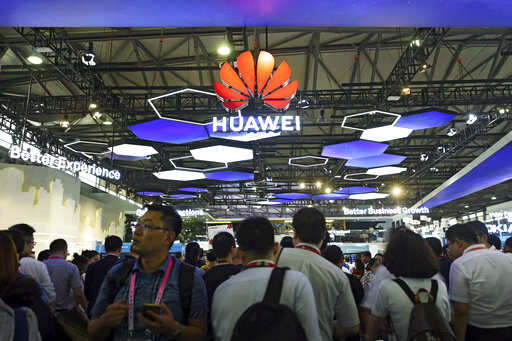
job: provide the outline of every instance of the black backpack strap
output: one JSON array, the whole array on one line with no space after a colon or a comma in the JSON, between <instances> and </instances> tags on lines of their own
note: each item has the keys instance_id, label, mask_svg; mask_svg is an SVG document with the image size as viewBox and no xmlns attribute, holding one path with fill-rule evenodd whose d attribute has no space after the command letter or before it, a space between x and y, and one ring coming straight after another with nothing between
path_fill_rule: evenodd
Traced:
<instances>
[{"instance_id":1,"label":"black backpack strap","mask_svg":"<svg viewBox=\"0 0 512 341\"><path fill-rule=\"evenodd\" d=\"M120 263L119 267L115 270L115 275L110 278L113 278L110 289L110 292L108 293L109 301L113 303L116 296L121 287L125 282L131 272L136 261L136 259L128 259Z\"/></svg>"},{"instance_id":2,"label":"black backpack strap","mask_svg":"<svg viewBox=\"0 0 512 341\"><path fill-rule=\"evenodd\" d=\"M273 304L279 304L284 278L285 272L290 268L284 267L277 267L279 268L274 268L271 274L266 290L264 297L263 302Z\"/></svg>"},{"instance_id":3,"label":"black backpack strap","mask_svg":"<svg viewBox=\"0 0 512 341\"><path fill-rule=\"evenodd\" d=\"M406 283L402 279L398 278L392 280L397 283L402 289L414 304L416 304L415 298L415 294L414 293Z\"/></svg>"},{"instance_id":4,"label":"black backpack strap","mask_svg":"<svg viewBox=\"0 0 512 341\"><path fill-rule=\"evenodd\" d=\"M438 291L438 284L437 280L431 280L432 284L431 285L430 295L431 295L433 299L433 303L435 304Z\"/></svg>"},{"instance_id":5,"label":"black backpack strap","mask_svg":"<svg viewBox=\"0 0 512 341\"><path fill-rule=\"evenodd\" d=\"M191 307L192 296L194 279L194 273L195 267L184 263L181 263L179 275L179 284L180 302L184 317L184 324L187 325L188 323L188 317L190 313Z\"/></svg>"},{"instance_id":6,"label":"black backpack strap","mask_svg":"<svg viewBox=\"0 0 512 341\"><path fill-rule=\"evenodd\" d=\"M278 264L281 254L282 253L284 248L282 247L281 247L275 261L275 264Z\"/></svg>"}]
</instances>

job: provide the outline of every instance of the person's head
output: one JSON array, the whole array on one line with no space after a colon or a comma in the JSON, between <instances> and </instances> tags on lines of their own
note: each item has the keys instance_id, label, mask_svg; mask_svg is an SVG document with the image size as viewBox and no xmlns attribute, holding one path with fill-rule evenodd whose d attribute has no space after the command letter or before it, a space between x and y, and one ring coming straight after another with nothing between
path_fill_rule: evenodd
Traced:
<instances>
[{"instance_id":1,"label":"person's head","mask_svg":"<svg viewBox=\"0 0 512 341\"><path fill-rule=\"evenodd\" d=\"M215 235L212 241L212 247L215 252L218 259L232 258L236 251L236 247L235 240L232 234L228 232L220 232Z\"/></svg>"},{"instance_id":2,"label":"person's head","mask_svg":"<svg viewBox=\"0 0 512 341\"><path fill-rule=\"evenodd\" d=\"M322 212L315 208L309 207L301 209L295 213L292 224L295 232L294 239L295 245L301 242L320 245L324 239L326 232L326 225L325 218Z\"/></svg>"},{"instance_id":3,"label":"person's head","mask_svg":"<svg viewBox=\"0 0 512 341\"><path fill-rule=\"evenodd\" d=\"M497 235L493 234L489 234L488 237L488 243L492 246L493 246L498 250L502 249L501 248L501 242L500 238Z\"/></svg>"},{"instance_id":4,"label":"person's head","mask_svg":"<svg viewBox=\"0 0 512 341\"><path fill-rule=\"evenodd\" d=\"M286 236L282 238L280 242L280 247L283 248L293 248L294 246L293 242L293 238L290 236Z\"/></svg>"},{"instance_id":5,"label":"person's head","mask_svg":"<svg viewBox=\"0 0 512 341\"><path fill-rule=\"evenodd\" d=\"M6 231L10 236L12 240L14 243L16 252L19 259L21 259L23 256L25 249L26 242L21 233L16 230L9 230L7 231Z\"/></svg>"},{"instance_id":6,"label":"person's head","mask_svg":"<svg viewBox=\"0 0 512 341\"><path fill-rule=\"evenodd\" d=\"M381 264L383 264L383 255L379 253L377 253L374 258L375 258L376 262L380 265Z\"/></svg>"},{"instance_id":7,"label":"person's head","mask_svg":"<svg viewBox=\"0 0 512 341\"><path fill-rule=\"evenodd\" d=\"M343 264L344 259L342 250L337 246L335 245L328 245L322 253L323 257L328 260L332 263L341 268Z\"/></svg>"},{"instance_id":8,"label":"person's head","mask_svg":"<svg viewBox=\"0 0 512 341\"><path fill-rule=\"evenodd\" d=\"M380 264L377 260L376 258L371 258L366 265L365 270L368 271L374 271Z\"/></svg>"},{"instance_id":9,"label":"person's head","mask_svg":"<svg viewBox=\"0 0 512 341\"><path fill-rule=\"evenodd\" d=\"M65 257L67 257L68 253L67 254L68 249L67 242L63 239L56 239L56 240L51 241L49 250L52 255L57 255Z\"/></svg>"},{"instance_id":10,"label":"person's head","mask_svg":"<svg viewBox=\"0 0 512 341\"><path fill-rule=\"evenodd\" d=\"M93 250L83 250L81 256L84 256L87 260L89 265L99 260L100 260L100 255L97 251Z\"/></svg>"},{"instance_id":11,"label":"person's head","mask_svg":"<svg viewBox=\"0 0 512 341\"><path fill-rule=\"evenodd\" d=\"M104 243L106 253L111 253L120 254L121 252L123 242L121 238L117 236L113 235L105 237L105 245Z\"/></svg>"},{"instance_id":12,"label":"person's head","mask_svg":"<svg viewBox=\"0 0 512 341\"><path fill-rule=\"evenodd\" d=\"M38 260L42 262L46 261L50 256L50 250L48 249L46 249L39 252L37 259Z\"/></svg>"},{"instance_id":13,"label":"person's head","mask_svg":"<svg viewBox=\"0 0 512 341\"><path fill-rule=\"evenodd\" d=\"M146 212L139 220L136 226L133 236L132 250L142 257L146 257L155 255L166 254L180 233L182 228L182 219L175 209L170 206L148 206Z\"/></svg>"},{"instance_id":14,"label":"person's head","mask_svg":"<svg viewBox=\"0 0 512 341\"><path fill-rule=\"evenodd\" d=\"M274 228L268 219L263 217L250 217L243 220L237 232L237 240L239 247L239 255L243 264L256 259L273 259L279 249L279 245L274 242Z\"/></svg>"},{"instance_id":15,"label":"person's head","mask_svg":"<svg viewBox=\"0 0 512 341\"><path fill-rule=\"evenodd\" d=\"M438 258L441 257L442 253L442 247L441 242L438 238L434 237L427 237L429 238L425 238L425 240L432 249L434 253Z\"/></svg>"},{"instance_id":16,"label":"person's head","mask_svg":"<svg viewBox=\"0 0 512 341\"><path fill-rule=\"evenodd\" d=\"M206 254L206 261L207 265L211 266L215 265L217 258L215 250L208 250Z\"/></svg>"},{"instance_id":17,"label":"person's head","mask_svg":"<svg viewBox=\"0 0 512 341\"><path fill-rule=\"evenodd\" d=\"M391 237L384 255L384 264L391 273L398 277L429 278L435 275L439 270L439 261L432 250L424 239L418 233L408 230L393 233Z\"/></svg>"},{"instance_id":18,"label":"person's head","mask_svg":"<svg viewBox=\"0 0 512 341\"><path fill-rule=\"evenodd\" d=\"M185 262L195 266L196 265L197 265L200 258L201 253L201 249L200 245L196 242L191 242L186 245L185 252Z\"/></svg>"},{"instance_id":19,"label":"person's head","mask_svg":"<svg viewBox=\"0 0 512 341\"><path fill-rule=\"evenodd\" d=\"M361 253L361 261L365 264L367 264L372 258L371 253L369 251L365 251Z\"/></svg>"},{"instance_id":20,"label":"person's head","mask_svg":"<svg viewBox=\"0 0 512 341\"><path fill-rule=\"evenodd\" d=\"M35 231L35 229L29 225L27 224L21 223L23 224L18 224L14 225L9 228L9 231L16 231L20 233L25 241L25 245L23 253L30 256L30 252L34 250L33 249L36 243L35 243L33 235Z\"/></svg>"},{"instance_id":21,"label":"person's head","mask_svg":"<svg viewBox=\"0 0 512 341\"><path fill-rule=\"evenodd\" d=\"M462 255L465 249L470 246L478 243L478 239L477 235L473 229L465 224L455 224L448 228L445 235L447 242L446 244L448 256L450 259L454 260Z\"/></svg>"},{"instance_id":22,"label":"person's head","mask_svg":"<svg viewBox=\"0 0 512 341\"><path fill-rule=\"evenodd\" d=\"M504 253L512 253L512 237L510 237L505 241L504 245L503 250Z\"/></svg>"},{"instance_id":23,"label":"person's head","mask_svg":"<svg viewBox=\"0 0 512 341\"><path fill-rule=\"evenodd\" d=\"M89 260L84 256L77 253L74 253L72 263L78 267L80 274L82 274L86 272L89 264Z\"/></svg>"},{"instance_id":24,"label":"person's head","mask_svg":"<svg viewBox=\"0 0 512 341\"><path fill-rule=\"evenodd\" d=\"M18 261L17 254L14 243L10 235L7 231L0 231L0 297L6 289L15 281L18 275Z\"/></svg>"},{"instance_id":25,"label":"person's head","mask_svg":"<svg viewBox=\"0 0 512 341\"><path fill-rule=\"evenodd\" d=\"M478 239L478 243L484 244L488 247L489 247L488 238L488 230L485 224L484 223L477 220L467 222L466 225L473 230L476 234Z\"/></svg>"}]
</instances>

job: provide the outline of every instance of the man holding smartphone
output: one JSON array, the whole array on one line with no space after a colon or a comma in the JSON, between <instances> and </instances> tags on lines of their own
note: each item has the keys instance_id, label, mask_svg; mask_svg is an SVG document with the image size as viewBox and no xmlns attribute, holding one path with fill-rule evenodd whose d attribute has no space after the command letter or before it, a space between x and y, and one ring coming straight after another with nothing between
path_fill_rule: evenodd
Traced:
<instances>
[{"instance_id":1,"label":"man holding smartphone","mask_svg":"<svg viewBox=\"0 0 512 341\"><path fill-rule=\"evenodd\" d=\"M147 211L139 220L134 233L132 248L140 257L113 296L111 291L123 262L113 267L106 276L95 304L91 312L92 320L88 329L90 336L97 340L106 340L112 332L111 340L175 340L186 341L203 340L206 334L207 298L205 285L198 270L194 270L192 292L189 312L185 316L180 300L180 267L184 266L179 260L169 255L169 250L182 229L182 219L173 207L150 206Z\"/></svg>"}]
</instances>

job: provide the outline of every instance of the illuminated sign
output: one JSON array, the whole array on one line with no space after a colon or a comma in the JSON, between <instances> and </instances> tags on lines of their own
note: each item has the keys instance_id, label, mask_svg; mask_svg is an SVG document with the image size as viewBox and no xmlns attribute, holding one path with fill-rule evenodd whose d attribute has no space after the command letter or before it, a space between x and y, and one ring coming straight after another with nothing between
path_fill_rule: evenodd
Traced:
<instances>
[{"instance_id":1,"label":"illuminated sign","mask_svg":"<svg viewBox=\"0 0 512 341\"><path fill-rule=\"evenodd\" d=\"M493 224L486 224L489 233L512 233L512 224L497 224L499 225Z\"/></svg>"},{"instance_id":2,"label":"illuminated sign","mask_svg":"<svg viewBox=\"0 0 512 341\"><path fill-rule=\"evenodd\" d=\"M185 209L183 210L178 210L178 214L182 217L195 217L204 215L206 213L202 210L204 209Z\"/></svg>"},{"instance_id":3,"label":"illuminated sign","mask_svg":"<svg viewBox=\"0 0 512 341\"><path fill-rule=\"evenodd\" d=\"M374 215L390 215L409 214L407 215L416 214L430 214L429 209L424 207L420 208L409 208L405 207L387 208L374 208L371 206L367 208L356 208L352 209L343 207L343 214L346 215L369 216Z\"/></svg>"},{"instance_id":4,"label":"illuminated sign","mask_svg":"<svg viewBox=\"0 0 512 341\"><path fill-rule=\"evenodd\" d=\"M272 131L299 131L301 128L300 116L247 116L249 117L241 116L235 117L221 117L223 118L213 117L213 132L249 132Z\"/></svg>"},{"instance_id":5,"label":"illuminated sign","mask_svg":"<svg viewBox=\"0 0 512 341\"><path fill-rule=\"evenodd\" d=\"M112 170L94 165L87 164L80 161L70 161L66 158L62 156L57 157L49 154L41 154L38 152L30 152L22 150L20 146L12 146L10 150L10 158L16 159L20 159L24 161L28 161L64 171L74 172L72 173L80 172L115 180L120 180L122 174L117 170Z\"/></svg>"}]
</instances>

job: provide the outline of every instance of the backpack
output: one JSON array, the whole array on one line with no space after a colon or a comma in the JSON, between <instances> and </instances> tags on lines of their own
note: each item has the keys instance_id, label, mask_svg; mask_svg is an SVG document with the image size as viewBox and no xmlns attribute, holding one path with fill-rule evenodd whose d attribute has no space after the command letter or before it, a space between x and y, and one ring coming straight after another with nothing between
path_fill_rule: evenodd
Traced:
<instances>
[{"instance_id":1,"label":"backpack","mask_svg":"<svg viewBox=\"0 0 512 341\"><path fill-rule=\"evenodd\" d=\"M190 312L194 278L194 266L182 262L180 267L179 276L179 283L180 303L184 318L184 324L188 325L188 317ZM130 274L133 267L137 259L128 259L120 263L120 266L115 270L115 274L113 274L111 282L107 283L108 287L108 297L110 302L114 302L115 297L123 284L124 284Z\"/></svg>"},{"instance_id":2,"label":"backpack","mask_svg":"<svg viewBox=\"0 0 512 341\"><path fill-rule=\"evenodd\" d=\"M283 283L284 276L288 268L275 268L271 274L263 300L250 306L241 316L238 320L233 331L231 341L271 341L275 340L284 341L307 341L307 337L301 324L294 311L289 307L283 304L279 304Z\"/></svg>"},{"instance_id":3,"label":"backpack","mask_svg":"<svg viewBox=\"0 0 512 341\"><path fill-rule=\"evenodd\" d=\"M414 306L410 316L407 340L410 341L449 341L456 340L455 336L448 322L443 316L435 303L438 290L438 282L432 279L431 289L430 293L425 289L421 289L415 294L405 282L398 278L394 280L402 289L411 300Z\"/></svg>"}]
</instances>

